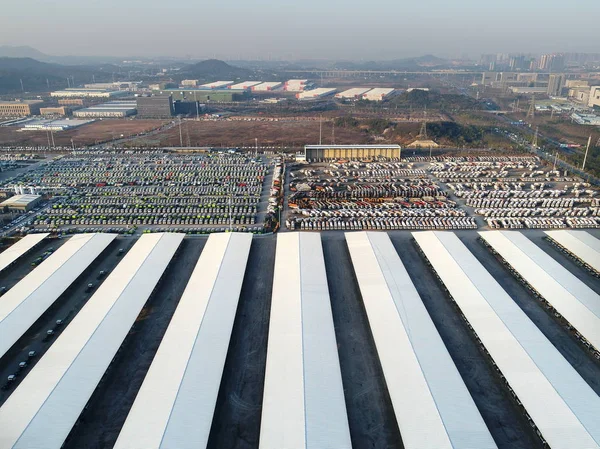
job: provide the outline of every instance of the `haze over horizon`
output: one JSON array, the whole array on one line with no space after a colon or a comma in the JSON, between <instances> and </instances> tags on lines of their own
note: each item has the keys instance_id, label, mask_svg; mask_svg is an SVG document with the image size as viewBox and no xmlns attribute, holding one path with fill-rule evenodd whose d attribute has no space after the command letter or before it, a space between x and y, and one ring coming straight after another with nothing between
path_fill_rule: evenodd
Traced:
<instances>
[{"instance_id":1,"label":"haze over horizon","mask_svg":"<svg viewBox=\"0 0 600 449\"><path fill-rule=\"evenodd\" d=\"M142 0L90 0L86 1L62 0L58 3L34 0L3 4L0 20L0 44L17 46L26 45L51 55L126 56L156 57L161 56L231 59L344 59L359 60L390 59L432 54L442 57L477 57L482 53L598 52L600 39L596 21L600 13L600 2L589 0L574 1L581 6L570 6L559 0L502 1L497 3L463 0L459 5L439 0L423 0L409 4L386 0L373 0L365 7L336 0L325 2L306 0L299 2L278 2L275 7L272 1L235 2L203 4L189 0L182 0L150 6ZM568 10L584 8L585 14L577 14L577 22L565 22Z\"/></svg>"}]
</instances>

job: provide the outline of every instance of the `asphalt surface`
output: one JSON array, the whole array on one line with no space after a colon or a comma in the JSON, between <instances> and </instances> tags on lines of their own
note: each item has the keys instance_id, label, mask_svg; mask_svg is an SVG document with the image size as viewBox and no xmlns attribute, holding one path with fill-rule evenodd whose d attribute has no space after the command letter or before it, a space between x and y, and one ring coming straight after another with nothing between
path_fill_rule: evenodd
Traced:
<instances>
[{"instance_id":1,"label":"asphalt surface","mask_svg":"<svg viewBox=\"0 0 600 449\"><path fill-rule=\"evenodd\" d=\"M321 234L350 431L354 449L403 449L402 441L343 233L334 231ZM276 242L276 235L254 236L235 319L208 444L209 449L258 449ZM131 407L206 241L205 237L187 237L91 398L65 444L66 449L83 448L90 449L111 448ZM449 299L422 256L408 231L393 231L389 234L453 360L499 449L536 449L542 447L538 438L463 319L457 306ZM596 393L600 394L600 364L561 322L530 294L508 270L478 239L478 233L471 231L458 231L457 235L521 308L589 384ZM119 247L129 249L136 239L131 237L119 237L30 330L0 362L0 376L11 375L32 348L40 355L55 341L42 342L45 332L58 319L71 320L93 292L85 293L86 284L96 281L98 270L112 270L121 259L117 255ZM600 281L544 239L542 231L532 230L524 233L556 260L595 291L600 293ZM49 246L57 247L65 240L45 241L0 276L0 285L12 286L32 270L30 263ZM15 390L13 385L8 391L0 391L0 404ZM21 380L38 358L19 374ZM589 231L598 238L600 230Z\"/></svg>"}]
</instances>

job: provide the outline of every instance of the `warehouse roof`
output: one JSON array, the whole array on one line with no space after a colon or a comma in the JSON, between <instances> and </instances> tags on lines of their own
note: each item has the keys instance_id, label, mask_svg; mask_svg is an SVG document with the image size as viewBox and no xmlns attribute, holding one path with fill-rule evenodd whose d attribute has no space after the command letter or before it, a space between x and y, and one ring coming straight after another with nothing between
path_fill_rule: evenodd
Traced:
<instances>
[{"instance_id":1,"label":"warehouse roof","mask_svg":"<svg viewBox=\"0 0 600 449\"><path fill-rule=\"evenodd\" d=\"M117 236L113 234L81 234L72 237L55 252L5 294L0 302L0 357L4 355L10 348L29 328L56 300L102 252L112 241Z\"/></svg>"},{"instance_id":2,"label":"warehouse roof","mask_svg":"<svg viewBox=\"0 0 600 449\"><path fill-rule=\"evenodd\" d=\"M154 289L183 238L184 234L150 234L142 236L34 367L0 409L0 448L5 449L56 449L61 447L148 298Z\"/></svg>"},{"instance_id":3,"label":"warehouse roof","mask_svg":"<svg viewBox=\"0 0 600 449\"><path fill-rule=\"evenodd\" d=\"M453 232L413 232L414 237L467 320L514 392L551 448L568 448L575 447L598 448L600 443L600 398L563 357L466 247Z\"/></svg>"},{"instance_id":4,"label":"warehouse roof","mask_svg":"<svg viewBox=\"0 0 600 449\"><path fill-rule=\"evenodd\" d=\"M232 329L252 239L250 234L233 233L211 234L192 274L169 326L113 449L166 448L206 448Z\"/></svg>"},{"instance_id":5,"label":"warehouse roof","mask_svg":"<svg viewBox=\"0 0 600 449\"><path fill-rule=\"evenodd\" d=\"M585 231L564 230L545 231L545 233L553 240L583 262L598 272L600 272L600 241Z\"/></svg>"},{"instance_id":6,"label":"warehouse roof","mask_svg":"<svg viewBox=\"0 0 600 449\"><path fill-rule=\"evenodd\" d=\"M25 254L38 244L50 234L48 233L43 233L41 234L29 234L8 248L0 254L0 271L5 269L19 258Z\"/></svg>"},{"instance_id":7,"label":"warehouse roof","mask_svg":"<svg viewBox=\"0 0 600 449\"><path fill-rule=\"evenodd\" d=\"M320 234L288 233L278 234L271 308L259 448L297 448L320 449L326 448L351 449L351 443L339 362Z\"/></svg>"},{"instance_id":8,"label":"warehouse roof","mask_svg":"<svg viewBox=\"0 0 600 449\"><path fill-rule=\"evenodd\" d=\"M591 344L600 351L600 296L592 290L521 233L506 231L479 232L483 239L547 301Z\"/></svg>"},{"instance_id":9,"label":"warehouse roof","mask_svg":"<svg viewBox=\"0 0 600 449\"><path fill-rule=\"evenodd\" d=\"M31 194L23 194L21 195L15 195L4 201L0 203L0 207L14 207L16 206L23 207L27 206L31 202L41 198L41 195Z\"/></svg>"},{"instance_id":10,"label":"warehouse roof","mask_svg":"<svg viewBox=\"0 0 600 449\"><path fill-rule=\"evenodd\" d=\"M404 447L426 449L497 448L475 404L430 317L414 285L387 234L372 232L346 233L346 240L383 370Z\"/></svg>"}]
</instances>

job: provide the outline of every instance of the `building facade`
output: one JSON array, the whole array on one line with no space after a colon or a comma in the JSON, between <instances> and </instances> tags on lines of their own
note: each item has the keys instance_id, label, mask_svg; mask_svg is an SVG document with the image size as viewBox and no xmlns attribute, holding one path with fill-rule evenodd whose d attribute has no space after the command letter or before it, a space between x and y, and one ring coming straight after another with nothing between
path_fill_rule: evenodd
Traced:
<instances>
[{"instance_id":1,"label":"building facade","mask_svg":"<svg viewBox=\"0 0 600 449\"><path fill-rule=\"evenodd\" d=\"M565 74L550 74L548 84L547 90L547 94L551 96L560 96L563 88L565 84Z\"/></svg>"},{"instance_id":2,"label":"building facade","mask_svg":"<svg viewBox=\"0 0 600 449\"><path fill-rule=\"evenodd\" d=\"M0 117L22 117L32 115L36 115L40 113L40 107L42 106L42 102L37 100L31 101L24 100L22 101L0 101Z\"/></svg>"},{"instance_id":3,"label":"building facade","mask_svg":"<svg viewBox=\"0 0 600 449\"><path fill-rule=\"evenodd\" d=\"M335 159L368 159L381 157L386 158L400 158L401 154L401 147L398 145L306 145L304 149L305 151L305 159L309 161Z\"/></svg>"},{"instance_id":4,"label":"building facade","mask_svg":"<svg viewBox=\"0 0 600 449\"><path fill-rule=\"evenodd\" d=\"M588 104L589 107L599 107L600 109L600 86L592 86L590 89Z\"/></svg>"},{"instance_id":5,"label":"building facade","mask_svg":"<svg viewBox=\"0 0 600 449\"><path fill-rule=\"evenodd\" d=\"M163 96L141 97L137 97L137 110L139 118L150 118L154 119L169 118L174 115L173 99L171 95L161 95Z\"/></svg>"}]
</instances>

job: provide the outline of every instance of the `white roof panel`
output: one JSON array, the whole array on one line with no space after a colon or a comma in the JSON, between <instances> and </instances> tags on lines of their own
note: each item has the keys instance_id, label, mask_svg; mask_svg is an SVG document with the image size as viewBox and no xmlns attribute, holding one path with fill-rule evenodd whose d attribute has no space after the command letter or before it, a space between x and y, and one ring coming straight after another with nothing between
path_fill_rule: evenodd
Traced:
<instances>
[{"instance_id":1,"label":"white roof panel","mask_svg":"<svg viewBox=\"0 0 600 449\"><path fill-rule=\"evenodd\" d=\"M299 448L320 449L350 449L351 445L329 295L321 242L319 234L289 233L278 234L274 276L261 426L259 448L264 449Z\"/></svg>"},{"instance_id":2,"label":"white roof panel","mask_svg":"<svg viewBox=\"0 0 600 449\"><path fill-rule=\"evenodd\" d=\"M6 268L37 245L50 234L48 233L44 233L40 234L29 234L8 248L0 254L0 272Z\"/></svg>"},{"instance_id":3,"label":"white roof panel","mask_svg":"<svg viewBox=\"0 0 600 449\"><path fill-rule=\"evenodd\" d=\"M157 284L183 238L184 234L150 234L142 236L67 327L0 409L0 449L59 449L62 445L147 300Z\"/></svg>"},{"instance_id":4,"label":"white roof panel","mask_svg":"<svg viewBox=\"0 0 600 449\"><path fill-rule=\"evenodd\" d=\"M597 418L600 413L600 399L514 302L501 287L452 232L413 232L417 242L477 335L546 440L552 448L598 448L600 441L600 423Z\"/></svg>"},{"instance_id":5,"label":"white roof panel","mask_svg":"<svg viewBox=\"0 0 600 449\"><path fill-rule=\"evenodd\" d=\"M211 235L192 274L159 348L113 449L157 449L161 448L196 449L206 447L208 439L232 329L252 239L252 234L225 233Z\"/></svg>"},{"instance_id":6,"label":"white roof panel","mask_svg":"<svg viewBox=\"0 0 600 449\"><path fill-rule=\"evenodd\" d=\"M0 357L4 355L10 348L29 328L63 293L103 251L117 236L113 234L80 234L72 237L43 262L5 294L0 302Z\"/></svg>"},{"instance_id":7,"label":"white roof panel","mask_svg":"<svg viewBox=\"0 0 600 449\"><path fill-rule=\"evenodd\" d=\"M484 240L510 265L588 341L596 348L600 350L600 296L573 275L536 245L519 232L495 231L479 232Z\"/></svg>"},{"instance_id":8,"label":"white roof panel","mask_svg":"<svg viewBox=\"0 0 600 449\"><path fill-rule=\"evenodd\" d=\"M497 448L488 430L404 266L387 234L372 232L346 233L346 238L367 314L405 448L466 448Z\"/></svg>"},{"instance_id":9,"label":"white roof panel","mask_svg":"<svg viewBox=\"0 0 600 449\"><path fill-rule=\"evenodd\" d=\"M600 241L585 231L564 230L545 231L549 237L576 257L595 270L600 273Z\"/></svg>"}]
</instances>

